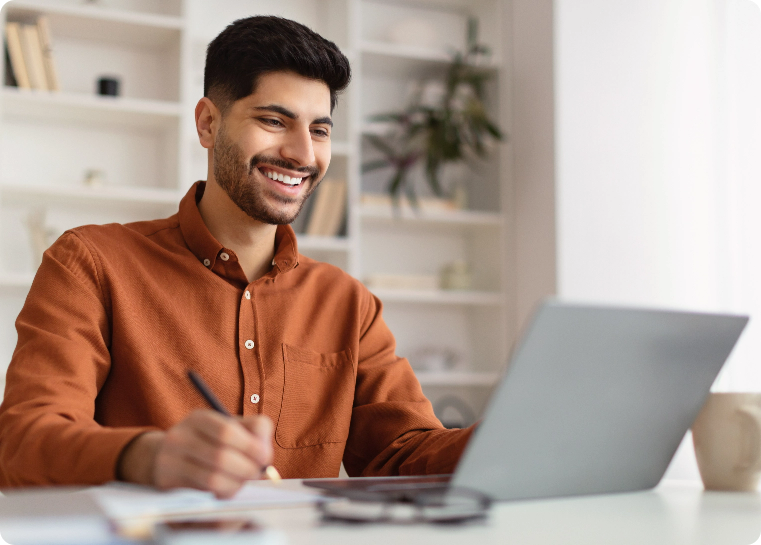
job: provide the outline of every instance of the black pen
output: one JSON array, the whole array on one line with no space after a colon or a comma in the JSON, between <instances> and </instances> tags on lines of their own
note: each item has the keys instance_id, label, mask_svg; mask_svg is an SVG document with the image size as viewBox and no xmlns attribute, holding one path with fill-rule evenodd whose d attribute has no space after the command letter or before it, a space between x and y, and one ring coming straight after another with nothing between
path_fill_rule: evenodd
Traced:
<instances>
[{"instance_id":1,"label":"black pen","mask_svg":"<svg viewBox=\"0 0 761 545\"><path fill-rule=\"evenodd\" d=\"M188 370L187 374L190 380L199 392L213 409L224 416L233 417L199 375L194 370ZM267 465L263 471L264 475L273 482L278 482L282 479L279 473L273 465Z\"/></svg>"}]
</instances>

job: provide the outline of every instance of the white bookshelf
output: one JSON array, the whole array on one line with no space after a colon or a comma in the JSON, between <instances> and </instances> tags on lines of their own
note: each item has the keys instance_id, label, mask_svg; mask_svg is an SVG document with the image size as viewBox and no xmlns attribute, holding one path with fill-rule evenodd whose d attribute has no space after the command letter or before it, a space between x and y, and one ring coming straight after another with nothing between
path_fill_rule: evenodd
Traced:
<instances>
[{"instance_id":1,"label":"white bookshelf","mask_svg":"<svg viewBox=\"0 0 761 545\"><path fill-rule=\"evenodd\" d=\"M90 4L79 0L32 0L10 2L2 8L2 29L7 21L30 23L45 15L51 32L54 56L61 88L59 92L20 89L3 85L0 89L0 222L4 234L0 243L3 264L0 269L0 366L6 368L17 339L13 324L34 277L33 260L25 220L32 213L43 209L54 237L70 227L90 223L124 222L171 216L190 181L182 179L186 170L187 144L183 137L194 107L185 91L186 71L183 62L189 56L184 0L108 0ZM120 97L106 97L95 94L98 77L115 76L122 80ZM83 182L87 171L98 170L104 179L102 186L88 187Z\"/></svg>"},{"instance_id":2,"label":"white bookshelf","mask_svg":"<svg viewBox=\"0 0 761 545\"><path fill-rule=\"evenodd\" d=\"M466 228L470 227L478 229L491 227L497 229L502 229L506 218L501 213L462 210L440 211L416 210L409 208L394 209L390 207L373 206L363 206L359 207L359 213L366 224L408 224L413 227L421 227L425 225L430 225L437 228L444 226L458 226Z\"/></svg>"},{"instance_id":3,"label":"white bookshelf","mask_svg":"<svg viewBox=\"0 0 761 545\"><path fill-rule=\"evenodd\" d=\"M494 76L492 104L496 111L506 108L500 27L503 5L500 0L432 0L404 3L393 0L294 0L286 6L262 0L103 0L89 5L80 0L30 0L10 2L2 11L2 19L25 22L45 13L50 25L62 90L57 93L0 88L0 225L5 233L0 245L4 266L0 268L0 328L0 368L8 363L16 339L12 325L34 276L23 219L32 210L43 206L57 231L86 223L125 222L171 215L191 182L206 177L206 153L198 144L193 124L193 109L202 92L203 52L208 42L231 20L259 13L272 13L298 19L337 43L352 61L353 79L335 111L330 175L348 181L346 231L337 237L298 236L300 250L306 255L335 264L361 280L376 274L433 275L450 262L463 259L472 267L473 287L468 291L372 289L384 304L384 317L397 339L398 355L409 357L427 394L434 403L439 395L460 395L478 414L506 359L508 345L507 294L509 290L507 240L509 180L501 150L474 172L468 171L470 204L468 210L401 210L362 204L362 194L384 192L384 174L362 175L361 166L369 151L363 136L370 114L403 108L413 79L441 77L452 50L464 48L467 16L479 17L482 39L495 52L486 65ZM429 21L437 32L435 43L424 46L389 41L387 32L394 24L409 18ZM456 370L423 371L413 357L421 347L437 347L458 354ZM93 90L99 75L120 75L123 92L119 98L97 96ZM87 169L103 170L107 180L102 187L85 187L81 181Z\"/></svg>"},{"instance_id":4,"label":"white bookshelf","mask_svg":"<svg viewBox=\"0 0 761 545\"><path fill-rule=\"evenodd\" d=\"M374 56L392 58L396 61L407 59L414 61L418 61L440 63L444 64L449 62L451 58L449 54L444 50L440 48L413 46L377 41L364 41L360 43L360 50L365 57Z\"/></svg>"},{"instance_id":5,"label":"white bookshelf","mask_svg":"<svg viewBox=\"0 0 761 545\"><path fill-rule=\"evenodd\" d=\"M179 15L168 15L108 7L95 3L91 5L55 0L14 1L11 7L13 18L31 20L41 13L46 14L59 37L68 38L75 37L82 40L106 44L115 43L129 46L150 47L165 45L175 40L184 27L184 19ZM178 10L182 4L176 2Z\"/></svg>"},{"instance_id":6,"label":"white bookshelf","mask_svg":"<svg viewBox=\"0 0 761 545\"><path fill-rule=\"evenodd\" d=\"M403 303L415 303L437 305L484 307L493 307L498 308L504 305L505 294L500 292L489 292L446 290L423 290L391 289L371 288L372 292L384 302Z\"/></svg>"},{"instance_id":7,"label":"white bookshelf","mask_svg":"<svg viewBox=\"0 0 761 545\"><path fill-rule=\"evenodd\" d=\"M156 212L176 209L182 196L181 192L174 190L124 186L120 187L107 186L103 187L41 185L24 185L8 183L0 185L0 201L6 206L91 206L142 209L148 208Z\"/></svg>"},{"instance_id":8,"label":"white bookshelf","mask_svg":"<svg viewBox=\"0 0 761 545\"><path fill-rule=\"evenodd\" d=\"M38 120L48 122L53 121L76 124L86 122L109 126L128 126L136 128L169 128L176 124L183 112L182 105L178 102L118 97L107 97L77 93L38 91L4 87L2 91L3 110L6 119L31 121Z\"/></svg>"},{"instance_id":9,"label":"white bookshelf","mask_svg":"<svg viewBox=\"0 0 761 545\"><path fill-rule=\"evenodd\" d=\"M494 76L492 92L495 115L505 107L499 87L502 74L500 22L504 2L488 0L436 0L404 3L391 0L355 0L347 2L352 14L350 49L356 52L352 90L352 137L358 151L353 181L355 186L350 237L355 242L352 273L361 279L374 275L437 275L442 267L455 260L465 260L470 266L474 286L468 291L384 289L375 287L370 290L384 303L384 316L397 341L397 353L409 358L425 391L435 406L442 396L458 395L479 414L506 360L508 345L507 297L509 278L507 271L508 178L498 149L493 158L474 172L459 170L473 178L468 185L470 205L467 210L417 209L362 204L361 194L384 192L389 173L360 174L361 165L374 152L363 139L363 133L370 131L369 118L372 114L400 110L406 103L414 81L443 77L452 51L465 49L467 17L478 17L483 41L494 51L485 68ZM416 359L422 349L455 353L459 360L455 370L426 371ZM394 35L393 26L413 19L435 29L429 43L419 43L414 36L407 42Z\"/></svg>"},{"instance_id":10,"label":"white bookshelf","mask_svg":"<svg viewBox=\"0 0 761 545\"><path fill-rule=\"evenodd\" d=\"M365 42L360 45L361 56L364 68L371 73L397 77L412 78L417 79L424 76L437 73L450 62L451 57L447 50L402 45L377 42ZM490 59L487 64L480 67L496 73L500 67Z\"/></svg>"},{"instance_id":11,"label":"white bookshelf","mask_svg":"<svg viewBox=\"0 0 761 545\"><path fill-rule=\"evenodd\" d=\"M349 240L345 237L312 236L303 234L298 234L297 239L300 252L306 250L316 251L349 252L350 250Z\"/></svg>"}]
</instances>

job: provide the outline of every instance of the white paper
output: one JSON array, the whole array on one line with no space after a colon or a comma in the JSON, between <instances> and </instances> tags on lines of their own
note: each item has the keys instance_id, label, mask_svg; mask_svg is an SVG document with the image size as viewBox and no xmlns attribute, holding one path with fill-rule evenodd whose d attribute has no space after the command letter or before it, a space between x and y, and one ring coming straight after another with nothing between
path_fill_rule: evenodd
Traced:
<instances>
[{"instance_id":1,"label":"white paper","mask_svg":"<svg viewBox=\"0 0 761 545\"><path fill-rule=\"evenodd\" d=\"M317 492L305 490L292 490L275 484L263 485L259 482L253 482L246 485L231 499L222 500L216 499L212 493L189 489L179 489L168 491L160 491L150 488L130 485L116 484L91 489L90 493L107 516L113 520L182 515L201 514L266 507L278 507L311 504L321 500L322 496Z\"/></svg>"}]
</instances>

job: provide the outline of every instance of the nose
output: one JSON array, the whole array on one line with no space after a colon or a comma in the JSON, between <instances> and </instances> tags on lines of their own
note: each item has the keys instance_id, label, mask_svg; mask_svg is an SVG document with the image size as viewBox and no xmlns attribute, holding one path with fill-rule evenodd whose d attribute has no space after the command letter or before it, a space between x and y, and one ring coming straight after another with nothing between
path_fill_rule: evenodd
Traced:
<instances>
[{"instance_id":1,"label":"nose","mask_svg":"<svg viewBox=\"0 0 761 545\"><path fill-rule=\"evenodd\" d=\"M315 164L315 156L313 146L312 135L308 127L290 131L283 143L281 149L281 154L283 158L291 161L301 166L307 166Z\"/></svg>"}]
</instances>

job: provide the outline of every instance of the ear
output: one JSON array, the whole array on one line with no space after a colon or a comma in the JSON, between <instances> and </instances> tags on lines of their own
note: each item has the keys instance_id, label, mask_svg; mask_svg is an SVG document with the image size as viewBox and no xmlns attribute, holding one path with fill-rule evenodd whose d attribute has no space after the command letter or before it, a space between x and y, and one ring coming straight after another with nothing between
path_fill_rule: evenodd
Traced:
<instances>
[{"instance_id":1,"label":"ear","mask_svg":"<svg viewBox=\"0 0 761 545\"><path fill-rule=\"evenodd\" d=\"M197 133L201 144L204 148L211 149L213 148L216 135L221 118L221 113L209 98L203 97L197 104L195 110L195 118Z\"/></svg>"}]
</instances>

